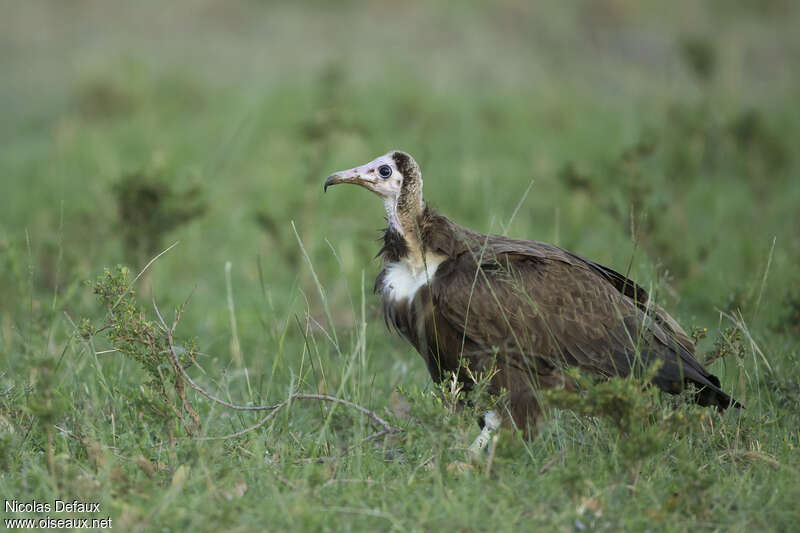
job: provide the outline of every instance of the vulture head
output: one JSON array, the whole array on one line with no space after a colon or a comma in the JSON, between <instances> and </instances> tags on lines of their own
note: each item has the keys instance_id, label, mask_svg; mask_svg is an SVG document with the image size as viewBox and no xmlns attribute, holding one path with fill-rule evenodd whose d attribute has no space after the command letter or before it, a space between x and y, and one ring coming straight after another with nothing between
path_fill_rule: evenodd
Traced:
<instances>
[{"instance_id":1,"label":"vulture head","mask_svg":"<svg viewBox=\"0 0 800 533\"><path fill-rule=\"evenodd\" d=\"M385 207L390 228L405 236L414 232L419 215L423 212L422 183L421 171L417 163L409 154L399 151L391 151L364 165L332 174L326 180L324 186L325 191L330 186L345 183L360 185L381 197Z\"/></svg>"}]
</instances>

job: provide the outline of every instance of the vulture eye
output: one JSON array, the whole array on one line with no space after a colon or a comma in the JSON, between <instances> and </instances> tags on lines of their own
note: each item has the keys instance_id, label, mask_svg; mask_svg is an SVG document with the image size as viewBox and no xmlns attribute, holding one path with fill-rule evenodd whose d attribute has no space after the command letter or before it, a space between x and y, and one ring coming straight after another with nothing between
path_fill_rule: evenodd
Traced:
<instances>
[{"instance_id":1,"label":"vulture eye","mask_svg":"<svg viewBox=\"0 0 800 533\"><path fill-rule=\"evenodd\" d=\"M386 165L381 165L378 169L378 173L381 178L386 179L390 177L392 173L392 169L390 166Z\"/></svg>"}]
</instances>

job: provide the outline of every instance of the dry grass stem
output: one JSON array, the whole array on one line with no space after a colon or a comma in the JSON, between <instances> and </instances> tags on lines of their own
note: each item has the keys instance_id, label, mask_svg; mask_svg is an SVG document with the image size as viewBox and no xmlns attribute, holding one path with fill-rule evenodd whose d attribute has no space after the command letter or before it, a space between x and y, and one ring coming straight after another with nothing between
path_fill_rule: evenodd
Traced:
<instances>
[{"instance_id":1,"label":"dry grass stem","mask_svg":"<svg viewBox=\"0 0 800 533\"><path fill-rule=\"evenodd\" d=\"M177 311L171 326L168 326L156 303L155 298L151 302L167 337L169 348L167 355L176 374L176 387L187 411L197 422L199 428L199 418L186 399L183 393L183 379L187 382L191 388L207 398L230 409L244 411L271 411L255 424L236 432L221 436L213 436L195 437L195 440L220 440L236 438L264 426L268 422L283 408L289 405L296 400L314 400L339 404L354 410L366 416L383 429L366 437L353 446L349 450L363 443L388 434L403 432L401 428L394 427L373 411L352 402L331 395L310 393L293 393L285 400L276 404L259 406L244 406L230 403L215 396L196 383L188 374L179 361L174 344L174 333L191 296L191 293Z\"/></svg>"}]
</instances>

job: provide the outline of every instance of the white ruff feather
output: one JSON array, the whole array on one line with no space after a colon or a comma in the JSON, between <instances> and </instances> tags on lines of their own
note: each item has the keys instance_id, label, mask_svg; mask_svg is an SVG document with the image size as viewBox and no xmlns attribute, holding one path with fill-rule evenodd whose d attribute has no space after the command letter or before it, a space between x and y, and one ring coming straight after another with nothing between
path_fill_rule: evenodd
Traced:
<instances>
[{"instance_id":1,"label":"white ruff feather","mask_svg":"<svg viewBox=\"0 0 800 533\"><path fill-rule=\"evenodd\" d=\"M436 271L441 263L445 260L444 256L430 254L426 256L426 270L421 264L418 269L414 269L408 262L403 260L385 265L386 272L383 282L382 291L385 297L392 301L412 300L420 287L433 280Z\"/></svg>"}]
</instances>

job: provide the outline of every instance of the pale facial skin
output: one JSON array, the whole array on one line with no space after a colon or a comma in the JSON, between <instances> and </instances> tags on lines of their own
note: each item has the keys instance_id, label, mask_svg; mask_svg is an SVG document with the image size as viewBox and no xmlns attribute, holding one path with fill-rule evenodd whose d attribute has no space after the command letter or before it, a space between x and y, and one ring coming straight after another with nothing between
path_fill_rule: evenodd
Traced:
<instances>
[{"instance_id":1,"label":"pale facial skin","mask_svg":"<svg viewBox=\"0 0 800 533\"><path fill-rule=\"evenodd\" d=\"M398 169L392 156L395 152L391 151L364 165L335 173L328 177L324 185L325 190L332 185L347 183L359 185L373 192L382 198L387 214L388 222L403 235L403 229L397 216L397 200L400 194L404 177Z\"/></svg>"},{"instance_id":2,"label":"pale facial skin","mask_svg":"<svg viewBox=\"0 0 800 533\"><path fill-rule=\"evenodd\" d=\"M364 165L335 173L328 177L324 185L325 189L332 185L343 183L350 183L360 185L377 194L383 199L390 198L396 199L400 193L403 180L403 176L397 168L392 155L394 151L387 153Z\"/></svg>"}]
</instances>

